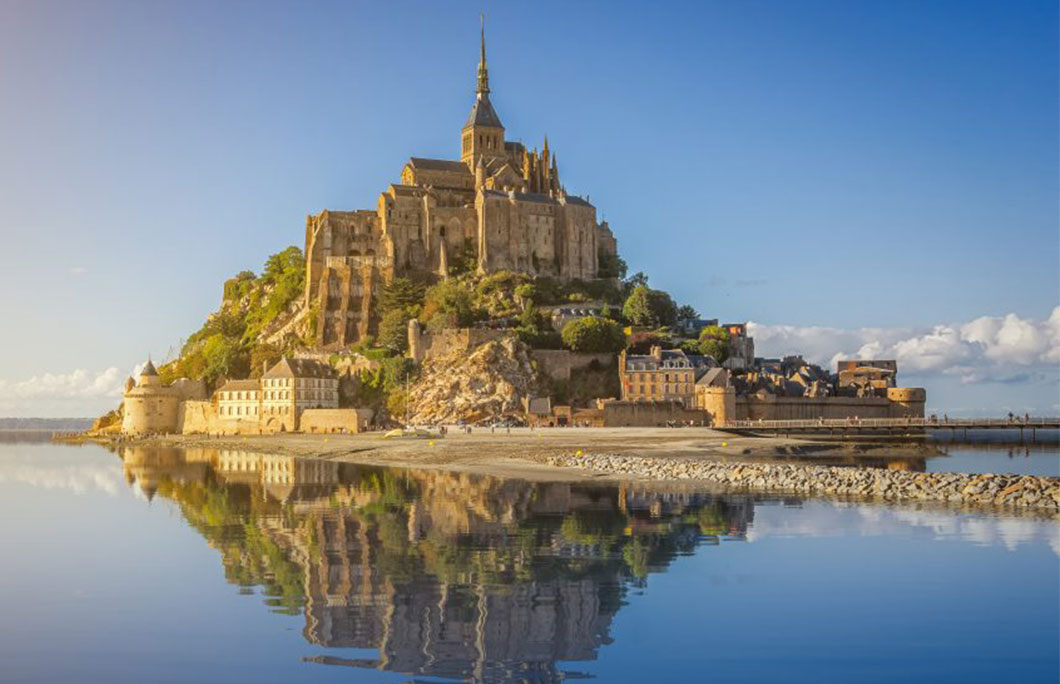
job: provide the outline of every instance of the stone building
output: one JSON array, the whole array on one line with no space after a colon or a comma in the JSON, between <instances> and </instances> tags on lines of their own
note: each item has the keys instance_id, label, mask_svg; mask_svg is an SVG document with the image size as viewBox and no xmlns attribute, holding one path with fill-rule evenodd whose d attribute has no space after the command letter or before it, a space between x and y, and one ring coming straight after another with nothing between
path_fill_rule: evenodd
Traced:
<instances>
[{"instance_id":1,"label":"stone building","mask_svg":"<svg viewBox=\"0 0 1060 684\"><path fill-rule=\"evenodd\" d=\"M850 393L865 395L885 392L887 388L896 387L897 367L897 360L838 360L837 365L837 386L840 391L846 390Z\"/></svg>"},{"instance_id":2,"label":"stone building","mask_svg":"<svg viewBox=\"0 0 1060 684\"><path fill-rule=\"evenodd\" d=\"M690 408L694 404L695 384L709 369L717 366L716 362L709 357L688 354L680 349L664 350L654 345L648 355L632 355L623 350L619 355L619 370L622 400L627 402L650 401L679 401Z\"/></svg>"},{"instance_id":3,"label":"stone building","mask_svg":"<svg viewBox=\"0 0 1060 684\"><path fill-rule=\"evenodd\" d=\"M567 193L561 181L556 155L545 138L541 151L504 138L506 130L492 103L483 32L475 101L460 133L461 153L459 161L411 157L401 169L399 183L390 185L379 197L375 210L326 211L307 217L305 235L307 269L305 304L316 309L316 345L323 347L343 347L374 333L379 320L372 302L382 285L397 276L411 276L423 280L445 277L458 263L482 273L503 270L567 279L595 279L600 255L616 255L618 245L606 222L598 222L595 207L587 200Z\"/></svg>"},{"instance_id":4,"label":"stone building","mask_svg":"<svg viewBox=\"0 0 1060 684\"><path fill-rule=\"evenodd\" d=\"M231 420L251 420L257 423L261 406L260 387L259 380L230 380L215 392L218 416Z\"/></svg>"},{"instance_id":5,"label":"stone building","mask_svg":"<svg viewBox=\"0 0 1060 684\"><path fill-rule=\"evenodd\" d=\"M735 370L749 368L754 365L755 354L754 339L747 334L747 323L727 323L722 326L728 333L730 337L730 349L729 356L722 365L726 368Z\"/></svg>"},{"instance_id":6,"label":"stone building","mask_svg":"<svg viewBox=\"0 0 1060 684\"><path fill-rule=\"evenodd\" d=\"M131 377L126 380L122 406L123 415L121 430L122 434L136 436L179 432L182 406L185 401L205 398L205 388L202 382L182 379L170 385L163 384L153 363L149 359L139 374L139 382L134 382Z\"/></svg>"},{"instance_id":7,"label":"stone building","mask_svg":"<svg viewBox=\"0 0 1060 684\"><path fill-rule=\"evenodd\" d=\"M130 378L126 384L122 433L131 436L159 433L212 434L253 434L300 431L311 432L358 432L369 427L374 416L370 409L339 408L339 380L331 366L321 361L301 358L283 358L265 372L260 379L230 380L215 391L208 401L202 381L179 380L171 385L162 385L155 368L149 361L136 384Z\"/></svg>"}]
</instances>

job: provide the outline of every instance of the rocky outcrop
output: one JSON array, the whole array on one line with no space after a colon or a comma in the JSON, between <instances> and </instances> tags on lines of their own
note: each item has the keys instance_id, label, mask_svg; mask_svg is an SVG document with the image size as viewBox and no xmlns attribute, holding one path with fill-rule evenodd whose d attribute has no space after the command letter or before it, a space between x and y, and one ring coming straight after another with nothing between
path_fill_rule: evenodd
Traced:
<instances>
[{"instance_id":1,"label":"rocky outcrop","mask_svg":"<svg viewBox=\"0 0 1060 684\"><path fill-rule=\"evenodd\" d=\"M1060 478L1023 475L943 473L917 473L895 470L807 465L723 462L686 459L646 458L633 456L584 454L579 453L548 457L549 465L583 468L597 472L663 480L696 479L742 490L869 499L899 502L943 502L948 504L993 507L1035 508L1053 512L1060 511Z\"/></svg>"},{"instance_id":2,"label":"rocky outcrop","mask_svg":"<svg viewBox=\"0 0 1060 684\"><path fill-rule=\"evenodd\" d=\"M471 422L507 415L523 415L522 399L534 393L538 381L536 372L524 345L514 338L506 338L482 344L470 351L460 350L424 361L420 377L409 390L409 409L412 423L419 424L451 423L463 419Z\"/></svg>"}]
</instances>

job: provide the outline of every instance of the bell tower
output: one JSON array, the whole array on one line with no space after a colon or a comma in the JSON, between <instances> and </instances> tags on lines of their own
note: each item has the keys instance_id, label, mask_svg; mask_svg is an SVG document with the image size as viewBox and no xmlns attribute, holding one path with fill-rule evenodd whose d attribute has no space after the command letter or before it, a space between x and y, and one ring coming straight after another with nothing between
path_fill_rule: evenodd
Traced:
<instances>
[{"instance_id":1,"label":"bell tower","mask_svg":"<svg viewBox=\"0 0 1060 684\"><path fill-rule=\"evenodd\" d=\"M461 160L474 172L479 160L505 156L504 145L504 128L489 99L490 93L484 34L484 17L481 17L480 60L478 66L476 97L474 105L462 130Z\"/></svg>"}]
</instances>

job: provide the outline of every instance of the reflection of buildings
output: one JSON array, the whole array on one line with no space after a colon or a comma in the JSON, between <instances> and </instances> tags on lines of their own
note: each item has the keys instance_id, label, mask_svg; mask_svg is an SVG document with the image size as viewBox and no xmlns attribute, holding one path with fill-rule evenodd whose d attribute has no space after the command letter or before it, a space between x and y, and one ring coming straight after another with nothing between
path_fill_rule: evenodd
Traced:
<instances>
[{"instance_id":1,"label":"reflection of buildings","mask_svg":"<svg viewBox=\"0 0 1060 684\"><path fill-rule=\"evenodd\" d=\"M608 632L628 582L638 582L704 542L742 538L754 513L749 498L556 483L534 484L459 473L387 469L223 450L185 452L135 448L122 452L129 476L179 504L187 520L221 552L228 580L242 586L260 586L267 604L287 613L304 612L306 640L321 647L378 649L377 660L345 660L324 655L316 660L423 675L490 681L553 682L568 677L556 663L595 659L598 647L609 642Z\"/></svg>"}]
</instances>

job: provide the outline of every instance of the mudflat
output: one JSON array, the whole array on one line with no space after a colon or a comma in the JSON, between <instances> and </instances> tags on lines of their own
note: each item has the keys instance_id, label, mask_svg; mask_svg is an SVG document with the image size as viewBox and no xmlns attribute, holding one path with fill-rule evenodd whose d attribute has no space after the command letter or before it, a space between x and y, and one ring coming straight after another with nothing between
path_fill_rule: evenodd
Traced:
<instances>
[{"instance_id":1,"label":"mudflat","mask_svg":"<svg viewBox=\"0 0 1060 684\"><path fill-rule=\"evenodd\" d=\"M475 428L467 434L461 428L451 427L445 437L421 438L386 438L383 432L370 432L353 435L333 434L284 434L210 437L199 435L168 435L139 440L135 443L188 448L225 448L380 465L465 470L534 479L577 479L602 476L589 474L582 469L561 467L548 464L551 457L570 454L618 454L646 458L683 458L714 461L787 459L840 453L849 458L869 457L883 449L913 453L923 447L836 444L778 437L738 437L706 428L495 428Z\"/></svg>"}]
</instances>

